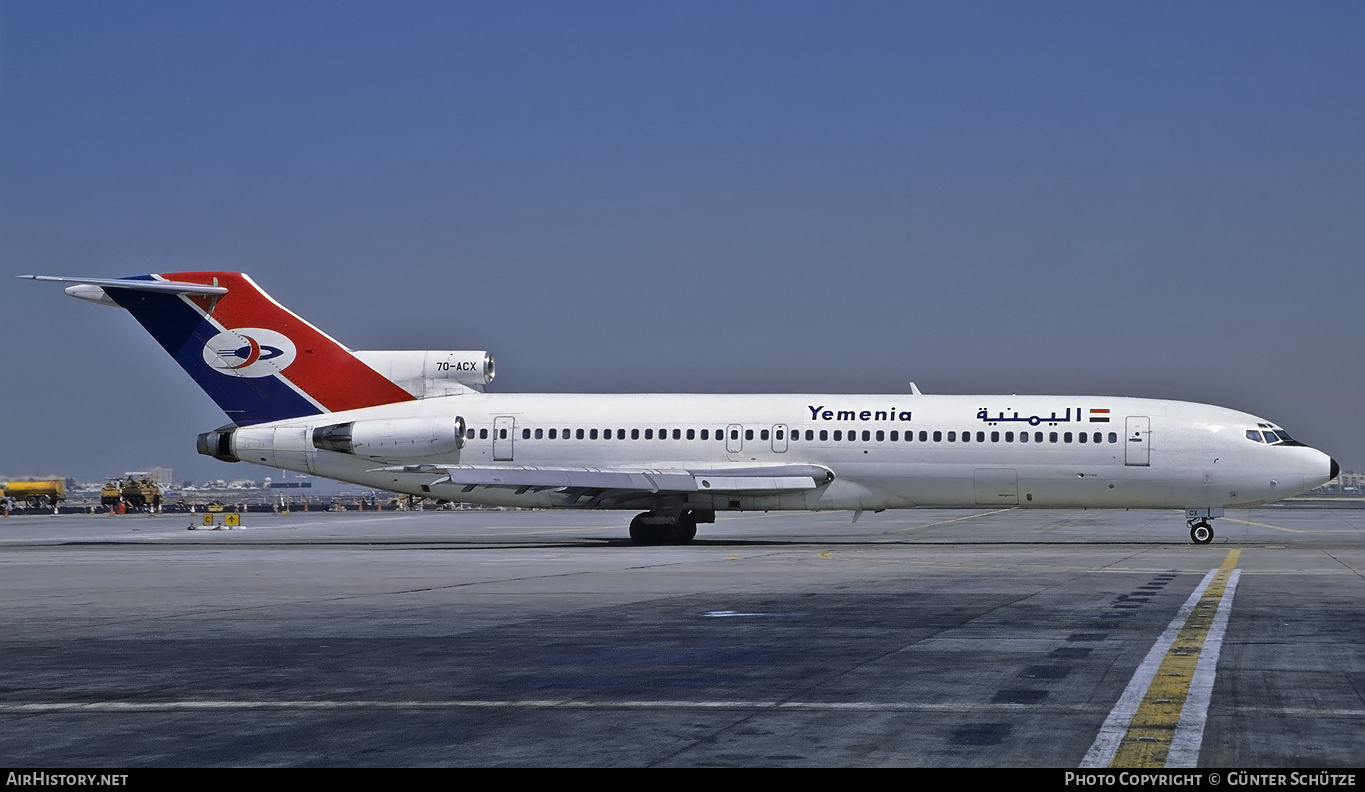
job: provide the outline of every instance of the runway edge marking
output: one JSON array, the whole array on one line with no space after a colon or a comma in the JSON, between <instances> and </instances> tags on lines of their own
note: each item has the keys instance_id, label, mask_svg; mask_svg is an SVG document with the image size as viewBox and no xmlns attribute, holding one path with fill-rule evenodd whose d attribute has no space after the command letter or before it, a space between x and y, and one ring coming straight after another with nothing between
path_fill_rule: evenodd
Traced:
<instances>
[{"instance_id":1,"label":"runway edge marking","mask_svg":"<svg viewBox=\"0 0 1365 792\"><path fill-rule=\"evenodd\" d=\"M1240 572L1236 567L1241 550L1231 550L1218 569L1210 569L1144 658L1079 766L1083 768L1116 767L1194 767L1197 762L1218 661Z\"/></svg>"}]
</instances>

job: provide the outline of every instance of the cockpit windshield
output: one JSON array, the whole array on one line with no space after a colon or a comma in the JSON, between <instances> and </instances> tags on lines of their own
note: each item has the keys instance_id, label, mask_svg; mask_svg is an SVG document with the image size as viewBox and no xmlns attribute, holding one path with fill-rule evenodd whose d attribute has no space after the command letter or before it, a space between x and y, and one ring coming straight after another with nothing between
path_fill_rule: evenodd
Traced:
<instances>
[{"instance_id":1,"label":"cockpit windshield","mask_svg":"<svg viewBox=\"0 0 1365 792\"><path fill-rule=\"evenodd\" d=\"M1248 440L1273 445L1302 446L1303 444L1291 438L1284 430L1269 424L1258 424L1258 429L1245 429L1245 435Z\"/></svg>"}]
</instances>

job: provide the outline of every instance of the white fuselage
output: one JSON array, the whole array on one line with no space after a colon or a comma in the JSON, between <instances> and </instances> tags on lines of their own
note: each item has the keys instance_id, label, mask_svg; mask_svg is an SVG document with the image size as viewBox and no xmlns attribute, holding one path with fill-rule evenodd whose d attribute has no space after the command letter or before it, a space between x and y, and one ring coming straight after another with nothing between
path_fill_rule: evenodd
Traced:
<instances>
[{"instance_id":1,"label":"white fuselage","mask_svg":"<svg viewBox=\"0 0 1365 792\"><path fill-rule=\"evenodd\" d=\"M536 507L573 506L552 488L457 487L433 472L393 470L395 462L316 449L311 439L314 428L345 421L463 417L467 430L463 447L417 461L448 465L649 470L663 471L816 464L833 472L833 479L805 491L744 494L697 492L685 496L688 508L779 510L880 509L922 506L1010 506L1056 508L1205 508L1254 505L1295 495L1330 480L1331 459L1320 451L1297 444L1270 445L1249 439L1246 432L1271 425L1252 415L1220 407L1179 401L1087 396L585 394L489 394L473 392L257 425L236 430L243 460L404 493L482 504ZM639 508L638 501L617 508Z\"/></svg>"}]
</instances>

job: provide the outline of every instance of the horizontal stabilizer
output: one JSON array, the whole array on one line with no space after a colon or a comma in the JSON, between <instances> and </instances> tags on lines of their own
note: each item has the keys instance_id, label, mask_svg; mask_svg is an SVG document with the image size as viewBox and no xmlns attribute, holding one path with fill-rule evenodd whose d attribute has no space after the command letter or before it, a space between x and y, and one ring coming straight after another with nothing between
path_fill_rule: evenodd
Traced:
<instances>
[{"instance_id":1,"label":"horizontal stabilizer","mask_svg":"<svg viewBox=\"0 0 1365 792\"><path fill-rule=\"evenodd\" d=\"M86 278L63 276L19 275L18 278L39 281L69 283L78 285L67 289L67 293L87 300L86 291L76 292L79 286L107 287L149 292L211 296L221 296L228 293L228 289L221 286L182 282L132 279Z\"/></svg>"}]
</instances>

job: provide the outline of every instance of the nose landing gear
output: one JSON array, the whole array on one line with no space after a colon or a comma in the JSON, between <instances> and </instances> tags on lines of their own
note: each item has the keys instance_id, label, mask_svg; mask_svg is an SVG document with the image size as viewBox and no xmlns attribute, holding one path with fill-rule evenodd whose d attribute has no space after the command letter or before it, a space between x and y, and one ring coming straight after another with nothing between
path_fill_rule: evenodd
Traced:
<instances>
[{"instance_id":1,"label":"nose landing gear","mask_svg":"<svg viewBox=\"0 0 1365 792\"><path fill-rule=\"evenodd\" d=\"M1209 520L1224 516L1224 509L1220 507L1205 507L1207 508L1186 509L1186 517L1191 539L1196 544L1207 544L1212 541L1214 533Z\"/></svg>"},{"instance_id":2,"label":"nose landing gear","mask_svg":"<svg viewBox=\"0 0 1365 792\"><path fill-rule=\"evenodd\" d=\"M1189 522L1191 540L1197 544L1206 544L1210 543L1213 537L1213 530L1209 522L1205 520Z\"/></svg>"}]
</instances>

